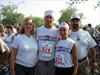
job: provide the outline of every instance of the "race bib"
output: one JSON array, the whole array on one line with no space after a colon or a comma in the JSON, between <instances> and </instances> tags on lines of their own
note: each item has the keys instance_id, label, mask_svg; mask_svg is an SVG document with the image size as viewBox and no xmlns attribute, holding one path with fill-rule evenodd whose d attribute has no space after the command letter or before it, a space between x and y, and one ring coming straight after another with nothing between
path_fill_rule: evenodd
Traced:
<instances>
[{"instance_id":1,"label":"race bib","mask_svg":"<svg viewBox=\"0 0 100 75\"><path fill-rule=\"evenodd\" d=\"M64 64L64 55L56 55L56 56L55 60L57 64Z\"/></svg>"},{"instance_id":2,"label":"race bib","mask_svg":"<svg viewBox=\"0 0 100 75\"><path fill-rule=\"evenodd\" d=\"M52 46L50 45L41 45L41 51L46 54L51 54L52 52Z\"/></svg>"}]
</instances>

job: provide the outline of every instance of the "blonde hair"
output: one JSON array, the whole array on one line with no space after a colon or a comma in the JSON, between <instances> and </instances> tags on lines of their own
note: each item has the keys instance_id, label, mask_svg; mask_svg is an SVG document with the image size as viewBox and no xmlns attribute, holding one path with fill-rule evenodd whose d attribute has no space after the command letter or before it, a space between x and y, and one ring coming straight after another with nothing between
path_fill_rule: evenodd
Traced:
<instances>
[{"instance_id":1,"label":"blonde hair","mask_svg":"<svg viewBox=\"0 0 100 75\"><path fill-rule=\"evenodd\" d=\"M33 36L36 32L35 28L35 24L33 22L32 18L29 17L25 19L21 28L20 34L24 34L25 30L24 29L25 25L28 20L32 20L33 27L31 31L31 33Z\"/></svg>"}]
</instances>

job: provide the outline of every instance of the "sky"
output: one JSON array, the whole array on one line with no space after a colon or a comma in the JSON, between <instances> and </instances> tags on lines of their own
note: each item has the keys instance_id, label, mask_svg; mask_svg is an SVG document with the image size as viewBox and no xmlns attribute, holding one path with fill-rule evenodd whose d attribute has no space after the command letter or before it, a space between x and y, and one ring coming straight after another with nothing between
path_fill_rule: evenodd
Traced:
<instances>
[{"instance_id":1,"label":"sky","mask_svg":"<svg viewBox=\"0 0 100 75\"><path fill-rule=\"evenodd\" d=\"M60 11L63 9L66 9L68 6L69 5L65 2L68 2L68 0L0 0L0 5L8 5L6 4L10 5L8 4L12 5L15 4L13 5L17 5L17 12L23 13L25 16L30 16L30 15L39 17L43 18L44 14L44 11L50 9L54 11L55 13L55 22L57 22L57 21L61 15ZM74 5L76 6L78 10L77 13L78 13L82 12L84 15L84 19L82 20L82 24L84 25L90 23L94 26L92 27L94 27L99 24L100 24L100 8L95 9L94 11L93 6L94 5L95 5L97 0L92 0L88 2L84 2L80 4Z\"/></svg>"}]
</instances>

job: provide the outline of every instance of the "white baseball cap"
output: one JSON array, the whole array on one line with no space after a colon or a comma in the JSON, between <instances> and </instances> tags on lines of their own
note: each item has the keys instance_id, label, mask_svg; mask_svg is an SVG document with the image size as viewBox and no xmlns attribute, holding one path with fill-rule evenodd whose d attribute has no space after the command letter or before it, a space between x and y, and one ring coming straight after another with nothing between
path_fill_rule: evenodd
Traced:
<instances>
[{"instance_id":1,"label":"white baseball cap","mask_svg":"<svg viewBox=\"0 0 100 75\"><path fill-rule=\"evenodd\" d=\"M80 17L77 13L76 15L72 15L70 18L71 20L74 19L79 19L80 21Z\"/></svg>"},{"instance_id":2,"label":"white baseball cap","mask_svg":"<svg viewBox=\"0 0 100 75\"><path fill-rule=\"evenodd\" d=\"M50 10L46 10L44 13L44 17L49 16L54 17L54 11Z\"/></svg>"},{"instance_id":3,"label":"white baseball cap","mask_svg":"<svg viewBox=\"0 0 100 75\"><path fill-rule=\"evenodd\" d=\"M69 25L65 22L61 22L63 23L59 24L58 28L59 26L59 30L61 28L65 28L69 30Z\"/></svg>"}]
</instances>

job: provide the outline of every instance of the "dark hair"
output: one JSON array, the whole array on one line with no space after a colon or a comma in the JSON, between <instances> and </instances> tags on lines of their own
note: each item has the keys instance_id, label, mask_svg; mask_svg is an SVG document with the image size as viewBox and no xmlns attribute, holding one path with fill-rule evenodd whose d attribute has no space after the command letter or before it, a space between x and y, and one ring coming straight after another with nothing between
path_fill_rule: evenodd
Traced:
<instances>
[{"instance_id":1,"label":"dark hair","mask_svg":"<svg viewBox=\"0 0 100 75\"><path fill-rule=\"evenodd\" d=\"M13 29L11 25L8 25L6 26L7 30L9 27L12 31Z\"/></svg>"},{"instance_id":2,"label":"dark hair","mask_svg":"<svg viewBox=\"0 0 100 75\"><path fill-rule=\"evenodd\" d=\"M89 27L83 27L83 30L85 30Z\"/></svg>"},{"instance_id":3,"label":"dark hair","mask_svg":"<svg viewBox=\"0 0 100 75\"><path fill-rule=\"evenodd\" d=\"M90 27L93 25L89 24L87 25Z\"/></svg>"}]
</instances>

